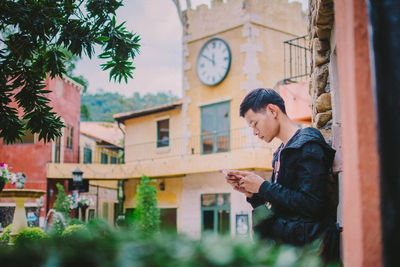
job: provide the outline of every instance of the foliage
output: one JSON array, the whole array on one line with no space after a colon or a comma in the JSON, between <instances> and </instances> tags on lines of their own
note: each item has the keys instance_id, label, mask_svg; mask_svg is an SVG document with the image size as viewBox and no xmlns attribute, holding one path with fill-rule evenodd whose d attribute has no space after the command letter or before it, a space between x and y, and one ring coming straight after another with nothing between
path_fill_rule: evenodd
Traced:
<instances>
[{"instance_id":1,"label":"foliage","mask_svg":"<svg viewBox=\"0 0 400 267\"><path fill-rule=\"evenodd\" d=\"M51 225L50 232L52 235L59 236L62 234L66 227L67 226L68 218L66 215L61 212L55 212L53 215Z\"/></svg>"},{"instance_id":2,"label":"foliage","mask_svg":"<svg viewBox=\"0 0 400 267\"><path fill-rule=\"evenodd\" d=\"M70 225L63 231L61 236L64 238L65 238L72 235L79 235L86 234L87 230L86 226L83 224L73 224L75 225Z\"/></svg>"},{"instance_id":3,"label":"foliage","mask_svg":"<svg viewBox=\"0 0 400 267\"><path fill-rule=\"evenodd\" d=\"M15 0L1 0L0 5L0 137L6 143L12 143L19 139L27 131L39 134L39 140L49 141L62 134L61 129L64 125L60 118L53 110L46 95L50 91L44 90L46 78L67 75L69 66L65 63L69 60L67 51L73 56L81 57L84 52L90 59L94 54L94 46L101 46L103 52L98 56L106 61L101 66L103 70L109 70L109 78L119 82L133 77L133 61L139 50L139 36L130 32L124 27L124 23L118 24L116 20L116 10L123 5L121 0L70 0L66 1L56 0L37 1ZM22 111L22 117L17 116L19 112L15 105Z\"/></svg>"},{"instance_id":4,"label":"foliage","mask_svg":"<svg viewBox=\"0 0 400 267\"><path fill-rule=\"evenodd\" d=\"M54 203L54 209L59 212L60 212L65 215L68 214L69 214L70 208L70 204L67 198L67 195L65 191L64 186L59 183L57 183L56 186L58 190L56 200Z\"/></svg>"},{"instance_id":5,"label":"foliage","mask_svg":"<svg viewBox=\"0 0 400 267\"><path fill-rule=\"evenodd\" d=\"M80 206L90 206L94 205L94 203L93 199L87 196L83 195L82 196L78 196L78 198L76 200L77 205Z\"/></svg>"},{"instance_id":6,"label":"foliage","mask_svg":"<svg viewBox=\"0 0 400 267\"><path fill-rule=\"evenodd\" d=\"M44 230L38 227L33 227L31 228L26 228L17 233L13 241L15 245L16 246L20 246L20 245L28 243L32 241L38 241L40 240L49 238L49 237L44 231Z\"/></svg>"},{"instance_id":7,"label":"foliage","mask_svg":"<svg viewBox=\"0 0 400 267\"><path fill-rule=\"evenodd\" d=\"M17 178L17 176L16 174L9 171L10 167L5 163L0 163L0 180L2 180L6 183L10 181L14 184Z\"/></svg>"},{"instance_id":8,"label":"foliage","mask_svg":"<svg viewBox=\"0 0 400 267\"><path fill-rule=\"evenodd\" d=\"M73 234L62 237L54 237L32 243L24 247L17 246L0 250L0 258L2 265L11 267L16 266L124 266L183 267L190 266L203 267L229 266L233 267L256 266L285 266L308 267L322 266L320 259L309 247L297 248L259 240L255 238L251 240L247 238L233 238L229 236L205 235L199 240L194 240L182 235L160 234L145 238L130 231L115 231L101 223L97 222L87 226L87 234Z\"/></svg>"},{"instance_id":9,"label":"foliage","mask_svg":"<svg viewBox=\"0 0 400 267\"><path fill-rule=\"evenodd\" d=\"M148 108L177 101L178 97L172 94L172 92L159 92L155 94L148 93L144 95L140 95L138 92L134 93L132 97L126 97L117 93L110 93L84 94L81 98L81 121L105 121L114 122L113 115L118 113L127 112Z\"/></svg>"},{"instance_id":10,"label":"foliage","mask_svg":"<svg viewBox=\"0 0 400 267\"><path fill-rule=\"evenodd\" d=\"M148 176L143 175L140 183L137 187L137 191L136 198L137 202L136 207L134 211L134 223L137 230L145 235L151 235L155 233L159 232L160 220L160 211L157 206L157 191L154 185L150 184L155 181L146 177Z\"/></svg>"},{"instance_id":11,"label":"foliage","mask_svg":"<svg viewBox=\"0 0 400 267\"><path fill-rule=\"evenodd\" d=\"M2 234L0 236L0 246L3 245L7 245L10 241L10 235L12 230L11 227L12 229L12 224L10 224L4 228Z\"/></svg>"}]
</instances>

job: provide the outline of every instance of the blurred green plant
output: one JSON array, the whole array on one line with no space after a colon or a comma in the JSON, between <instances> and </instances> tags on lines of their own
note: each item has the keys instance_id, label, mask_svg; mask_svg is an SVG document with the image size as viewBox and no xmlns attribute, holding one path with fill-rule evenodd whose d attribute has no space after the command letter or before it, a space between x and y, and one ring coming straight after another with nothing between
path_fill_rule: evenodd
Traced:
<instances>
[{"instance_id":1,"label":"blurred green plant","mask_svg":"<svg viewBox=\"0 0 400 267\"><path fill-rule=\"evenodd\" d=\"M66 216L69 214L70 210L70 205L68 201L67 200L67 195L65 191L64 186L59 183L57 183L56 186L58 191L57 193L56 200L54 203L54 207L55 211L60 212L64 215Z\"/></svg>"},{"instance_id":2,"label":"blurred green plant","mask_svg":"<svg viewBox=\"0 0 400 267\"><path fill-rule=\"evenodd\" d=\"M160 226L160 211L157 206L157 192L156 188L152 183L156 181L144 175L142 175L140 183L137 187L136 201L137 201L133 216L134 218L134 225L136 230L145 235L152 235L159 232Z\"/></svg>"},{"instance_id":3,"label":"blurred green plant","mask_svg":"<svg viewBox=\"0 0 400 267\"><path fill-rule=\"evenodd\" d=\"M105 60L101 68L109 71L109 78L119 82L133 78L133 61L139 50L140 37L126 29L124 23L117 23L116 16L117 9L123 5L122 0L70 0L66 1L54 0L39 1L13 0L0 0L0 108L0 137L6 143L13 143L21 138L26 131L38 134L39 140L49 141L61 135L64 124L59 116L55 113L46 96L50 91L45 89L45 82L47 77L65 76L73 65L68 63L73 56L81 57L84 52L90 59L94 54L96 46L101 46L102 52L98 57ZM15 108L14 103L18 105L19 110Z\"/></svg>"},{"instance_id":4,"label":"blurred green plant","mask_svg":"<svg viewBox=\"0 0 400 267\"><path fill-rule=\"evenodd\" d=\"M262 241L255 237L252 241L248 238L233 238L229 236L211 235L205 235L199 240L192 239L184 235L160 233L160 235L144 236L127 229L117 231L109 226L104 222L97 220L87 224L87 230L83 232L73 230L68 235L33 241L24 246L6 247L0 250L0 261L3 266L94 266L117 266L126 267L130 266L175 267L218 267L278 266L311 267L323 266L320 259L313 250L308 247L300 248L282 245L269 241ZM328 266L341 266L338 264L332 264Z\"/></svg>"},{"instance_id":5,"label":"blurred green plant","mask_svg":"<svg viewBox=\"0 0 400 267\"><path fill-rule=\"evenodd\" d=\"M38 227L34 227L30 228L26 228L17 233L13 240L15 246L27 245L27 243L38 241L49 238L49 235L42 229Z\"/></svg>"},{"instance_id":6,"label":"blurred green plant","mask_svg":"<svg viewBox=\"0 0 400 267\"><path fill-rule=\"evenodd\" d=\"M6 226L3 230L2 234L0 236L0 245L8 245L8 244L10 241L10 236L12 228L12 224L10 224Z\"/></svg>"},{"instance_id":7,"label":"blurred green plant","mask_svg":"<svg viewBox=\"0 0 400 267\"><path fill-rule=\"evenodd\" d=\"M83 235L87 233L87 229L85 225L83 224L73 224L75 225L70 225L66 227L64 231L63 231L61 235L64 239L65 238L72 235Z\"/></svg>"}]
</instances>

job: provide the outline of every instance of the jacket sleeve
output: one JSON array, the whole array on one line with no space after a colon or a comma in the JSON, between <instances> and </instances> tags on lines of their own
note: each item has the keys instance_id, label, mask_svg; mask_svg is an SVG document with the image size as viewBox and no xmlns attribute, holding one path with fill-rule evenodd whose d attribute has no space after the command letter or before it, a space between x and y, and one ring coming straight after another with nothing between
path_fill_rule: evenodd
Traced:
<instances>
[{"instance_id":1,"label":"jacket sleeve","mask_svg":"<svg viewBox=\"0 0 400 267\"><path fill-rule=\"evenodd\" d=\"M257 193L256 193L250 198L246 198L247 202L249 202L253 208L254 209L261 205L263 205L267 202L264 198L263 194ZM273 181L275 176L275 174L273 171L270 180L271 181ZM273 160L273 164L274 162L276 160Z\"/></svg>"},{"instance_id":2,"label":"jacket sleeve","mask_svg":"<svg viewBox=\"0 0 400 267\"><path fill-rule=\"evenodd\" d=\"M251 198L246 198L247 202L249 202L253 208L254 209L261 205L265 204L266 202L263 197L262 194L256 194L258 193L254 194L253 195Z\"/></svg>"},{"instance_id":3,"label":"jacket sleeve","mask_svg":"<svg viewBox=\"0 0 400 267\"><path fill-rule=\"evenodd\" d=\"M295 181L298 179L297 185L295 189L290 189L278 183L271 183L266 181L261 185L257 195L262 198L265 202L269 201L273 205L281 205L288 209L307 217L319 217L323 211L325 201L324 201L326 177L327 172L324 161L324 152L322 147L316 143L308 143L303 146L296 168L295 174L297 177L291 177L290 180Z\"/></svg>"}]
</instances>

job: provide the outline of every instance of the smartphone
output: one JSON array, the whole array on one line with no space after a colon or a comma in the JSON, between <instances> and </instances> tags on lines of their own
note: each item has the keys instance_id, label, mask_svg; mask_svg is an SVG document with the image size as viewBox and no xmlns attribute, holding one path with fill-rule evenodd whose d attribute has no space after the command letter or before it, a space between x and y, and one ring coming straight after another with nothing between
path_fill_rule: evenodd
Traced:
<instances>
[{"instance_id":1,"label":"smartphone","mask_svg":"<svg viewBox=\"0 0 400 267\"><path fill-rule=\"evenodd\" d=\"M241 178L234 175L229 175L228 173L232 170L228 169L225 168L220 171L226 176L228 176L228 179L237 180Z\"/></svg>"}]
</instances>

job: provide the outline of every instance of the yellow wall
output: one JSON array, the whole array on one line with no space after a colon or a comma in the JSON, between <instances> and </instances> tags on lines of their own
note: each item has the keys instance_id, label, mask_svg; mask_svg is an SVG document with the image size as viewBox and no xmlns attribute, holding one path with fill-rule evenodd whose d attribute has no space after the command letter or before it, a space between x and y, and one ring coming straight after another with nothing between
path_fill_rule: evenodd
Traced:
<instances>
[{"instance_id":1,"label":"yellow wall","mask_svg":"<svg viewBox=\"0 0 400 267\"><path fill-rule=\"evenodd\" d=\"M94 139L87 136L83 134L80 134L80 162L83 163L84 157L84 148L86 147L92 149L92 163L101 163L101 153L104 153L108 155L108 165L110 162L110 158L111 156L116 157L118 164L118 150L116 149L107 148L99 146L99 143L94 140Z\"/></svg>"},{"instance_id":2,"label":"yellow wall","mask_svg":"<svg viewBox=\"0 0 400 267\"><path fill-rule=\"evenodd\" d=\"M182 177L178 177L174 178L161 178L157 179L154 184L158 192L157 191L158 208L177 208L177 228L179 231L181 227L180 220L181 215L182 185ZM136 207L136 193L137 187L140 181L139 179L132 179L125 182L124 186L125 198L124 205L124 209ZM163 191L160 190L160 182L164 182L165 186L165 190Z\"/></svg>"},{"instance_id":3,"label":"yellow wall","mask_svg":"<svg viewBox=\"0 0 400 267\"><path fill-rule=\"evenodd\" d=\"M125 121L126 128L125 145L125 162L129 164L130 163L139 160L165 157L177 153L181 136L181 108L171 110L136 118ZM169 118L169 129L170 145L167 147L157 148L157 121L161 120Z\"/></svg>"}]
</instances>

